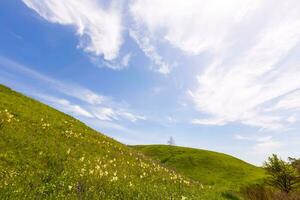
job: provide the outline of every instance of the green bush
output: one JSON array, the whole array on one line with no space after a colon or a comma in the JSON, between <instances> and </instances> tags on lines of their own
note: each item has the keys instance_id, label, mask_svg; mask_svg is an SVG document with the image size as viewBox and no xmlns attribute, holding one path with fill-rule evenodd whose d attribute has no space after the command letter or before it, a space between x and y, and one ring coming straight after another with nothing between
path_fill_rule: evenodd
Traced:
<instances>
[{"instance_id":1,"label":"green bush","mask_svg":"<svg viewBox=\"0 0 300 200\"><path fill-rule=\"evenodd\" d=\"M268 184L282 191L283 192L288 193L295 189L296 189L296 187L299 182L299 176L296 170L292 165L291 163L283 161L284 160L279 159L277 155L273 154L264 164L264 168L265 168L269 176L267 180Z\"/></svg>"}]
</instances>

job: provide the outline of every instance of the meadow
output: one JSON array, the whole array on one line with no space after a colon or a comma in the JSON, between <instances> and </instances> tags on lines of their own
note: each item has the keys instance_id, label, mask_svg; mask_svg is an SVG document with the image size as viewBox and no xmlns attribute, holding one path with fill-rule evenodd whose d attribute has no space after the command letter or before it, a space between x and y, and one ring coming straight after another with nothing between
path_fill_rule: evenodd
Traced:
<instances>
[{"instance_id":1,"label":"meadow","mask_svg":"<svg viewBox=\"0 0 300 200\"><path fill-rule=\"evenodd\" d=\"M220 180L226 177L212 175L218 170L204 176L205 171L191 170L188 166L191 162L182 162L179 154L163 163L154 156L149 156L145 149L128 147L90 128L83 123L71 117L37 101L27 97L4 86L0 86L0 199L118 199L177 199L181 200L192 199L212 200L217 199L239 199L232 192L218 189L224 183ZM180 148L168 151L168 147L160 147L156 150L162 155L164 150L167 158L171 152L175 154L186 149ZM211 166L219 163L210 163L209 158L214 153L208 153L204 162ZM239 175L227 174L227 178L232 175L232 182L238 179ZM245 170L257 170L252 166L245 165ZM183 166L174 166L169 162L178 163ZM222 158L214 155L216 160ZM238 166L233 170L240 170ZM199 171L193 176L195 171Z\"/></svg>"},{"instance_id":2,"label":"meadow","mask_svg":"<svg viewBox=\"0 0 300 200\"><path fill-rule=\"evenodd\" d=\"M159 161L161 164L177 171L194 180L200 181L205 184L217 188L227 190L236 190L249 184L258 183L262 181L265 176L265 171L261 167L257 167L232 156L221 153L205 150L190 148L166 145L137 145L139 146L132 146L146 155Z\"/></svg>"}]
</instances>

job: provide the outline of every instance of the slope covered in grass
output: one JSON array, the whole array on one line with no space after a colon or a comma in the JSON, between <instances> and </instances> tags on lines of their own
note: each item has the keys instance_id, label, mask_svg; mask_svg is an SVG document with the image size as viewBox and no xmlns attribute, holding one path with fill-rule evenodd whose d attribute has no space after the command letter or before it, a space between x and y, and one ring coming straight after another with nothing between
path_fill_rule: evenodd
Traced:
<instances>
[{"instance_id":1,"label":"slope covered in grass","mask_svg":"<svg viewBox=\"0 0 300 200\"><path fill-rule=\"evenodd\" d=\"M165 145L140 145L138 146L132 146L136 149L151 157L156 159L167 166L195 180L202 182L203 184L214 185L225 188L231 189L235 189L241 186L249 183L253 183L260 180L264 175L264 171L260 168L247 163L234 157L224 154L205 150Z\"/></svg>"},{"instance_id":2,"label":"slope covered in grass","mask_svg":"<svg viewBox=\"0 0 300 200\"><path fill-rule=\"evenodd\" d=\"M173 171L154 162L140 153L93 130L77 120L67 115L0 85L0 199L119 199L215 199L219 199L217 194L213 194L195 182L178 174Z\"/></svg>"}]
</instances>

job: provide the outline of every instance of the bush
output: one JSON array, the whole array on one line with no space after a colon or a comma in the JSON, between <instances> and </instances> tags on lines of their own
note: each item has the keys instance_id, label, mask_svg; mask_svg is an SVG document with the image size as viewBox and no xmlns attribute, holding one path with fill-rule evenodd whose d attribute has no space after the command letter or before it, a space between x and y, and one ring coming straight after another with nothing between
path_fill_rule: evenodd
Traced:
<instances>
[{"instance_id":1,"label":"bush","mask_svg":"<svg viewBox=\"0 0 300 200\"><path fill-rule=\"evenodd\" d=\"M267 178L263 184L250 185L242 189L241 193L244 198L250 200L300 200L299 181L300 183L299 176L299 171L300 161L296 159L289 158L289 163L282 160L276 155L272 155L264 164L264 168L269 176Z\"/></svg>"},{"instance_id":2,"label":"bush","mask_svg":"<svg viewBox=\"0 0 300 200\"><path fill-rule=\"evenodd\" d=\"M296 188L296 186L299 182L299 178L298 174L296 170L291 164L280 159L279 159L277 155L273 154L272 156L267 159L269 160L264 163L264 167L269 175L267 182L269 185L278 189L283 192L287 193L287 194Z\"/></svg>"}]
</instances>

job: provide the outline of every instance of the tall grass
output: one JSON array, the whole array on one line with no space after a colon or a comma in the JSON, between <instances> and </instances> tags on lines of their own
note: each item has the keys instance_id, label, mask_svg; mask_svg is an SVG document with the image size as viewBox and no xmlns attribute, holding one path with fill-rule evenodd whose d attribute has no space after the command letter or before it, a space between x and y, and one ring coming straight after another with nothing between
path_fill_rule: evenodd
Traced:
<instances>
[{"instance_id":1,"label":"tall grass","mask_svg":"<svg viewBox=\"0 0 300 200\"><path fill-rule=\"evenodd\" d=\"M258 185L250 185L246 187L241 190L241 194L245 199L250 200L300 200L300 191L295 191L288 194L284 192L280 191L277 190L268 186L262 185L256 184Z\"/></svg>"}]
</instances>

